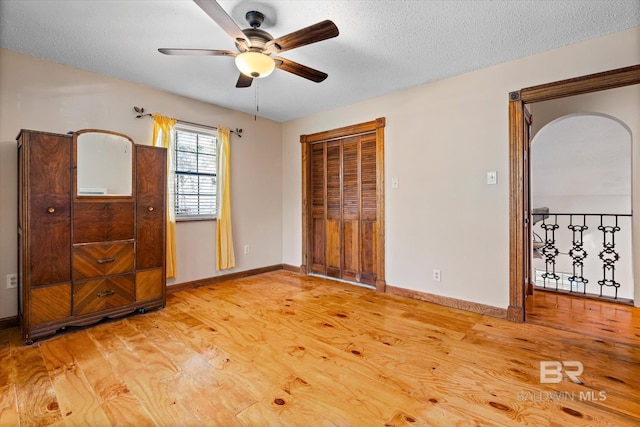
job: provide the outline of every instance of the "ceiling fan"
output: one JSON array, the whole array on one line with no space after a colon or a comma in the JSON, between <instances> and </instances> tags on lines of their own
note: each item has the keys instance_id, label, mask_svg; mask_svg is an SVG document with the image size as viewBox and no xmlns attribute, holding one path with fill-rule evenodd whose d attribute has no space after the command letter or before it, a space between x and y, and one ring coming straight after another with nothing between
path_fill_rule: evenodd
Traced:
<instances>
[{"instance_id":1,"label":"ceiling fan","mask_svg":"<svg viewBox=\"0 0 640 427\"><path fill-rule=\"evenodd\" d=\"M271 55L335 37L339 34L337 26L330 20L323 21L275 39L267 32L259 28L264 20L264 15L259 11L248 11L245 16L251 28L242 30L215 0L193 0L208 15L228 34L234 39L238 52L227 50L164 48L157 49L163 54L172 55L227 56L235 57L235 62L240 72L236 87L250 87L254 78L262 78L268 76L275 67L318 83L323 81L329 76L325 73L281 57L272 57Z\"/></svg>"}]
</instances>

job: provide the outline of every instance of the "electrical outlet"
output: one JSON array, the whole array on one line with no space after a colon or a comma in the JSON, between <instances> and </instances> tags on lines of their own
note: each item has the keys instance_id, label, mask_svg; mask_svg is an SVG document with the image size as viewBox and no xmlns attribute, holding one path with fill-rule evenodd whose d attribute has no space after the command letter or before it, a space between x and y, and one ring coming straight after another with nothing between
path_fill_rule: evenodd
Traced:
<instances>
[{"instance_id":1,"label":"electrical outlet","mask_svg":"<svg viewBox=\"0 0 640 427\"><path fill-rule=\"evenodd\" d=\"M250 246L248 245L244 245L244 253L245 255L250 253Z\"/></svg>"},{"instance_id":2,"label":"electrical outlet","mask_svg":"<svg viewBox=\"0 0 640 427\"><path fill-rule=\"evenodd\" d=\"M8 274L6 277L6 289L12 289L17 288L17 274L13 273L15 274Z\"/></svg>"},{"instance_id":3,"label":"electrical outlet","mask_svg":"<svg viewBox=\"0 0 640 427\"><path fill-rule=\"evenodd\" d=\"M437 269L434 269L433 272L433 280L439 282L441 281L441 271Z\"/></svg>"}]
</instances>

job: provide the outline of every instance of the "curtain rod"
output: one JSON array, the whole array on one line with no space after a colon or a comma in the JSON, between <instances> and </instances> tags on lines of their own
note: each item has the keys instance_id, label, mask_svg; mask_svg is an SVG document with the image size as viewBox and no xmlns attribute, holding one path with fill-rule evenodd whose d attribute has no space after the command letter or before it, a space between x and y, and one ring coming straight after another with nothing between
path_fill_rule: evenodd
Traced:
<instances>
[{"instance_id":1,"label":"curtain rod","mask_svg":"<svg viewBox=\"0 0 640 427\"><path fill-rule=\"evenodd\" d=\"M153 117L152 113L144 113L144 108L140 107L135 107L134 105L133 109L137 114L136 118ZM219 129L215 126L211 126L182 120L176 119L177 122L184 124L197 126L216 130ZM230 133L235 133L240 139L242 136L242 129L237 128L234 130L230 130Z\"/></svg>"}]
</instances>

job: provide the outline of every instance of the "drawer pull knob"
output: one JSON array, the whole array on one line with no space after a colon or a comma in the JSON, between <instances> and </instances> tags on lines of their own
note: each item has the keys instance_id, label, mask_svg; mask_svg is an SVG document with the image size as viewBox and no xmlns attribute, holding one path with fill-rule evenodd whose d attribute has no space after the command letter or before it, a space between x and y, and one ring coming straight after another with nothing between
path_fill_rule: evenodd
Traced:
<instances>
[{"instance_id":1,"label":"drawer pull knob","mask_svg":"<svg viewBox=\"0 0 640 427\"><path fill-rule=\"evenodd\" d=\"M150 212L154 211L154 207L152 206L150 206L147 208L149 212Z\"/></svg>"},{"instance_id":2,"label":"drawer pull knob","mask_svg":"<svg viewBox=\"0 0 640 427\"><path fill-rule=\"evenodd\" d=\"M111 257L113 258L97 259L97 263L101 264L108 263L115 261L115 257Z\"/></svg>"},{"instance_id":3,"label":"drawer pull knob","mask_svg":"<svg viewBox=\"0 0 640 427\"><path fill-rule=\"evenodd\" d=\"M55 212L55 208L53 207L49 207L47 210L48 213L53 213Z\"/></svg>"},{"instance_id":4,"label":"drawer pull knob","mask_svg":"<svg viewBox=\"0 0 640 427\"><path fill-rule=\"evenodd\" d=\"M115 294L115 291L113 290L108 290L110 291L100 292L96 295L99 297L103 297L110 296Z\"/></svg>"}]
</instances>

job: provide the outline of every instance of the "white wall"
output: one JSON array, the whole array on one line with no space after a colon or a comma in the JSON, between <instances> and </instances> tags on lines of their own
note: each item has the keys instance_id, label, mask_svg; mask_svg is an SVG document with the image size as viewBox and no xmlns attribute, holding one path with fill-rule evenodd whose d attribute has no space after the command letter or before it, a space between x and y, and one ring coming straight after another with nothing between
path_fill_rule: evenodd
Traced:
<instances>
[{"instance_id":1,"label":"white wall","mask_svg":"<svg viewBox=\"0 0 640 427\"><path fill-rule=\"evenodd\" d=\"M377 117L386 117L385 142L386 244L386 281L391 285L506 308L509 295L509 229L508 92L526 87L640 63L640 27L484 69L326 112L284 123L283 136L283 263L301 265L301 153L299 136L371 120ZM485 185L485 173L491 170L498 171L498 185ZM441 269L442 282L431 281L432 269ZM391 189L391 177L399 177L399 189Z\"/></svg>"},{"instance_id":2,"label":"white wall","mask_svg":"<svg viewBox=\"0 0 640 427\"><path fill-rule=\"evenodd\" d=\"M220 274L279 264L282 260L281 129L280 123L262 119L254 120L253 116L111 78L2 49L0 53L0 86L2 90L0 108L0 319L17 315L17 291L5 289L5 275L17 272L17 249L16 136L21 128L59 133L86 128L106 129L129 135L137 144L150 144L152 132L151 118L135 119L133 106L191 122L245 129L241 139L231 135L232 172L231 176L233 229L237 266ZM178 222L177 229L178 278L167 281L169 285L215 276L215 221ZM250 245L250 254L244 255L241 249L244 244Z\"/></svg>"}]
</instances>

